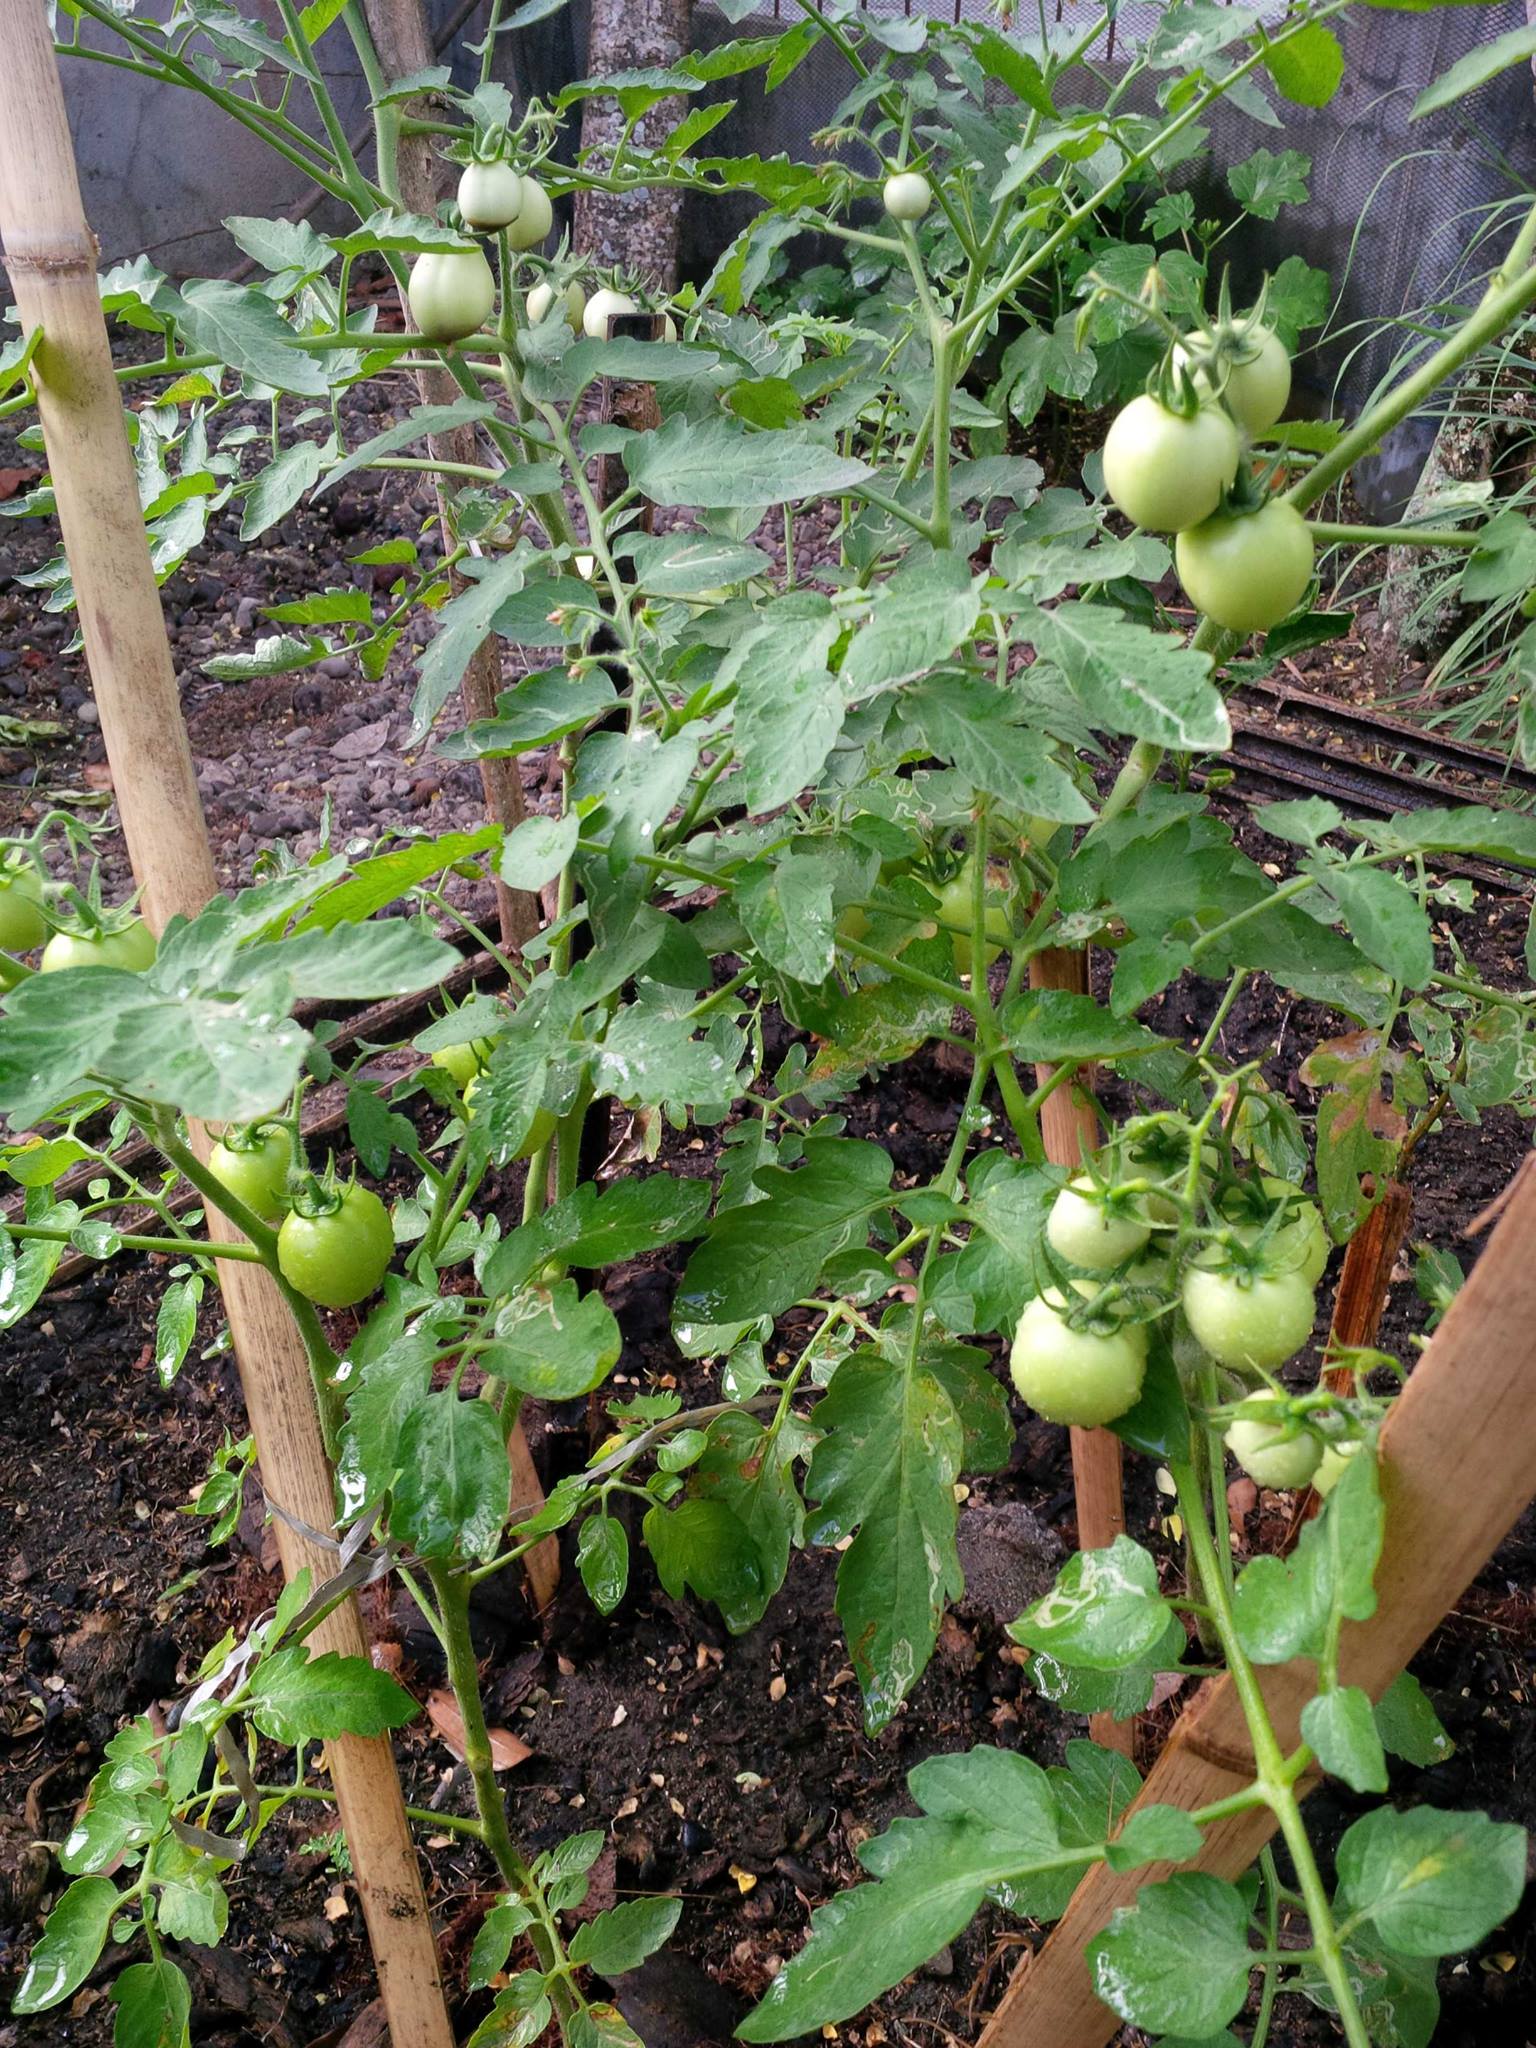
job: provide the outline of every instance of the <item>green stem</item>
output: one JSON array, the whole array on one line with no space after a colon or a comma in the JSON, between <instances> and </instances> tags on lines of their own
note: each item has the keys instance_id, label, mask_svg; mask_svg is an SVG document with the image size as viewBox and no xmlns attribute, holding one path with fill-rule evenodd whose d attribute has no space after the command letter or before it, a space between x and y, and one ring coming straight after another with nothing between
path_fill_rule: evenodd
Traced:
<instances>
[{"instance_id":1,"label":"green stem","mask_svg":"<svg viewBox=\"0 0 1536 2048\"><path fill-rule=\"evenodd\" d=\"M254 1245L229 1242L201 1241L189 1238L162 1238L131 1233L118 1233L116 1241L116 1250L163 1254L176 1257L217 1258L265 1264L263 1255ZM3 1225L5 1233L12 1237L65 1244L73 1241L74 1232L64 1227L16 1222Z\"/></svg>"},{"instance_id":2,"label":"green stem","mask_svg":"<svg viewBox=\"0 0 1536 2048\"><path fill-rule=\"evenodd\" d=\"M1425 528L1406 526L1374 526L1312 520L1309 524L1315 541L1323 543L1472 549L1481 545L1480 529Z\"/></svg>"}]
</instances>

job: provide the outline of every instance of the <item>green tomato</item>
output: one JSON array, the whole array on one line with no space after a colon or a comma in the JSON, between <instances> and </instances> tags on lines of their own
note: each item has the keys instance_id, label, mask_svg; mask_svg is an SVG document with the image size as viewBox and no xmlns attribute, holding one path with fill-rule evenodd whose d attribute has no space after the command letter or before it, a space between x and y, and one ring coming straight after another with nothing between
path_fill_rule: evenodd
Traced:
<instances>
[{"instance_id":1,"label":"green tomato","mask_svg":"<svg viewBox=\"0 0 1536 2048\"><path fill-rule=\"evenodd\" d=\"M528 324L534 326L541 324L556 303L555 289L547 279L532 287L526 297L525 308ZM586 295L579 281L571 280L565 287L560 297L562 316L574 332L581 333L586 302Z\"/></svg>"},{"instance_id":2,"label":"green tomato","mask_svg":"<svg viewBox=\"0 0 1536 2048\"><path fill-rule=\"evenodd\" d=\"M1146 1363L1146 1334L1139 1324L1104 1333L1072 1330L1062 1314L1063 1297L1052 1289L1028 1304L1019 1319L1010 1354L1010 1373L1018 1394L1047 1421L1091 1428L1112 1421L1132 1408L1140 1394Z\"/></svg>"},{"instance_id":3,"label":"green tomato","mask_svg":"<svg viewBox=\"0 0 1536 2048\"><path fill-rule=\"evenodd\" d=\"M956 969L960 975L969 977L973 969L972 946L970 932L973 910L973 880L976 856L971 852L953 877L936 890L946 926L962 925L965 930L952 930L950 934ZM984 913L983 971L992 965L1013 937L1012 927L1006 906L994 900L998 891L1003 886L996 874L989 869L987 896Z\"/></svg>"},{"instance_id":4,"label":"green tomato","mask_svg":"<svg viewBox=\"0 0 1536 2048\"><path fill-rule=\"evenodd\" d=\"M1228 1450L1244 1470L1257 1484L1274 1489L1292 1489L1306 1485L1313 1478L1323 1453L1318 1439L1303 1428L1240 1417L1229 1428L1224 1439Z\"/></svg>"},{"instance_id":5,"label":"green tomato","mask_svg":"<svg viewBox=\"0 0 1536 2048\"><path fill-rule=\"evenodd\" d=\"M42 882L35 868L29 865L0 869L0 949L12 952L25 952L43 944L48 934L48 926L42 910Z\"/></svg>"},{"instance_id":6,"label":"green tomato","mask_svg":"<svg viewBox=\"0 0 1536 2048\"><path fill-rule=\"evenodd\" d=\"M913 223L922 219L930 209L933 194L929 181L921 172L907 171L890 175L883 185L883 201L885 210L890 217L900 222Z\"/></svg>"},{"instance_id":7,"label":"green tomato","mask_svg":"<svg viewBox=\"0 0 1536 2048\"><path fill-rule=\"evenodd\" d=\"M589 338L606 339L608 322L613 318L637 313L641 310L635 300L626 294L610 288L603 288L593 293L586 303L583 316L583 330Z\"/></svg>"},{"instance_id":8,"label":"green tomato","mask_svg":"<svg viewBox=\"0 0 1536 2048\"><path fill-rule=\"evenodd\" d=\"M1136 525L1148 531L1178 533L1210 517L1236 476L1240 452L1237 430L1225 412L1204 405L1188 418L1175 413L1144 393L1123 408L1112 423L1102 453L1105 486L1113 502Z\"/></svg>"},{"instance_id":9,"label":"green tomato","mask_svg":"<svg viewBox=\"0 0 1536 2048\"><path fill-rule=\"evenodd\" d=\"M462 251L430 252L418 258L410 274L407 296L411 314L421 334L432 341L455 341L478 332L489 319L496 301L496 279L483 252L478 248Z\"/></svg>"},{"instance_id":10,"label":"green tomato","mask_svg":"<svg viewBox=\"0 0 1536 2048\"><path fill-rule=\"evenodd\" d=\"M473 162L464 169L457 188L457 204L465 223L477 232L490 233L508 227L519 218L523 197L523 181L511 164L501 160L492 162Z\"/></svg>"},{"instance_id":11,"label":"green tomato","mask_svg":"<svg viewBox=\"0 0 1536 2048\"><path fill-rule=\"evenodd\" d=\"M520 181L521 188L520 211L507 230L509 243L512 249L520 252L534 248L545 241L553 224L553 206L543 187L531 176L524 175Z\"/></svg>"},{"instance_id":12,"label":"green tomato","mask_svg":"<svg viewBox=\"0 0 1536 2048\"><path fill-rule=\"evenodd\" d=\"M391 1262L395 1248L389 1212L377 1194L353 1182L340 1191L335 1208L310 1217L293 1210L284 1218L278 1233L278 1265L283 1276L296 1291L314 1303L333 1308L357 1305L377 1291Z\"/></svg>"},{"instance_id":13,"label":"green tomato","mask_svg":"<svg viewBox=\"0 0 1536 2048\"><path fill-rule=\"evenodd\" d=\"M287 1178L292 1159L292 1143L287 1129L275 1123L240 1129L228 1128L209 1154L209 1170L232 1195L267 1223L275 1223L288 1211Z\"/></svg>"},{"instance_id":14,"label":"green tomato","mask_svg":"<svg viewBox=\"0 0 1536 2048\"><path fill-rule=\"evenodd\" d=\"M1338 1444L1330 1443L1323 1451L1312 1478L1312 1485L1319 1495L1326 1498L1343 1477L1349 1468L1350 1462L1363 1448L1362 1440L1357 1439Z\"/></svg>"},{"instance_id":15,"label":"green tomato","mask_svg":"<svg viewBox=\"0 0 1536 2048\"><path fill-rule=\"evenodd\" d=\"M1107 1208L1090 1179L1081 1176L1060 1190L1053 1203L1046 1225L1046 1237L1053 1250L1074 1265L1091 1269L1105 1269L1119 1266L1143 1250L1152 1234L1147 1223Z\"/></svg>"},{"instance_id":16,"label":"green tomato","mask_svg":"<svg viewBox=\"0 0 1536 2048\"><path fill-rule=\"evenodd\" d=\"M1314 545L1310 526L1292 506L1274 498L1255 512L1232 515L1221 513L1177 535L1174 558L1179 579L1194 606L1220 626L1242 635L1267 630L1292 613L1303 600L1314 571Z\"/></svg>"},{"instance_id":17,"label":"green tomato","mask_svg":"<svg viewBox=\"0 0 1536 2048\"><path fill-rule=\"evenodd\" d=\"M431 1055L430 1063L448 1074L461 1090L471 1087L484 1068L479 1046L473 1042L463 1042L438 1049Z\"/></svg>"},{"instance_id":18,"label":"green tomato","mask_svg":"<svg viewBox=\"0 0 1536 2048\"><path fill-rule=\"evenodd\" d=\"M1226 377L1218 396L1243 432L1251 437L1262 433L1281 419L1290 396L1293 369L1287 350L1273 330L1250 323L1236 323L1231 331L1231 351L1226 354ZM1195 385L1203 397L1211 397L1221 375L1214 376L1198 350L1193 355L1181 345L1175 351L1175 363L1191 367Z\"/></svg>"},{"instance_id":19,"label":"green tomato","mask_svg":"<svg viewBox=\"0 0 1536 2048\"><path fill-rule=\"evenodd\" d=\"M43 950L39 971L47 973L88 966L116 968L123 971L142 972L154 963L156 952L156 939L141 919L135 918L116 931L93 935L59 931L54 933Z\"/></svg>"},{"instance_id":20,"label":"green tomato","mask_svg":"<svg viewBox=\"0 0 1536 2048\"><path fill-rule=\"evenodd\" d=\"M1311 1287L1317 1284L1328 1262L1330 1246L1319 1208L1293 1183L1265 1174L1260 1181L1269 1208L1285 1204L1289 1218L1270 1239L1275 1265L1299 1272ZM1260 1234L1265 1218L1250 1204L1228 1199L1227 1208L1235 1235L1245 1244L1252 1244Z\"/></svg>"},{"instance_id":21,"label":"green tomato","mask_svg":"<svg viewBox=\"0 0 1536 2048\"><path fill-rule=\"evenodd\" d=\"M521 1145L509 1157L514 1161L527 1159L546 1147L554 1138L558 1125L556 1114L541 1106L535 1113L531 1126ZM464 1091L464 1112L467 1119L474 1115L473 1102L482 1077L471 1078Z\"/></svg>"},{"instance_id":22,"label":"green tomato","mask_svg":"<svg viewBox=\"0 0 1536 2048\"><path fill-rule=\"evenodd\" d=\"M1313 1290L1299 1272L1278 1270L1252 1275L1231 1266L1209 1267L1193 1265L1186 1270L1182 1288L1183 1310L1194 1338L1215 1362L1239 1371L1273 1371L1282 1365L1305 1345L1311 1334L1316 1308Z\"/></svg>"}]
</instances>

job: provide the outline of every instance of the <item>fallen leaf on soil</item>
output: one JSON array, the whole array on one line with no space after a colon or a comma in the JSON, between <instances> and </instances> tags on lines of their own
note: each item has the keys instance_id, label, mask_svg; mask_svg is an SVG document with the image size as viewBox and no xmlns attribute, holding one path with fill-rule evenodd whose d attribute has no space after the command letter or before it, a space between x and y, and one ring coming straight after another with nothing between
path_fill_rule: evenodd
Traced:
<instances>
[{"instance_id":1,"label":"fallen leaf on soil","mask_svg":"<svg viewBox=\"0 0 1536 2048\"><path fill-rule=\"evenodd\" d=\"M21 489L37 481L42 473L37 468L27 469L12 467L0 468L0 500L7 499L14 495Z\"/></svg>"},{"instance_id":2,"label":"fallen leaf on soil","mask_svg":"<svg viewBox=\"0 0 1536 2048\"><path fill-rule=\"evenodd\" d=\"M729 1867L729 1873L736 1883L740 1892L744 1895L751 1892L756 1886L758 1881L757 1876L733 1862Z\"/></svg>"},{"instance_id":3,"label":"fallen leaf on soil","mask_svg":"<svg viewBox=\"0 0 1536 2048\"><path fill-rule=\"evenodd\" d=\"M464 1762L464 1721L457 1702L450 1691L439 1689L430 1694L427 1703L428 1716L445 1745L458 1761ZM533 1754L530 1748L504 1727L488 1730L493 1770L503 1771L513 1768Z\"/></svg>"},{"instance_id":4,"label":"fallen leaf on soil","mask_svg":"<svg viewBox=\"0 0 1536 2048\"><path fill-rule=\"evenodd\" d=\"M337 1885L328 1894L324 1902L323 1909L325 1917L328 1921L336 1921L348 1916L350 1909L343 1888Z\"/></svg>"}]
</instances>

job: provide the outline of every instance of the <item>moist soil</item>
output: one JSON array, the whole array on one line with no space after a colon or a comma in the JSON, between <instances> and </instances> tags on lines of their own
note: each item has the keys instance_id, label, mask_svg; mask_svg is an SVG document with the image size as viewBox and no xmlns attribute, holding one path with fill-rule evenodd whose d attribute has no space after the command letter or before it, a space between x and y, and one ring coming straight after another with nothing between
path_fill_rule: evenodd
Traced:
<instances>
[{"instance_id":1,"label":"moist soil","mask_svg":"<svg viewBox=\"0 0 1536 2048\"><path fill-rule=\"evenodd\" d=\"M905 1773L926 1755L994 1742L1051 1763L1084 1727L1037 1700L1004 1631L1076 1541L1065 1436L1019 1411L1010 1468L972 1483L959 1520L967 1587L909 1704L880 1736L867 1736L834 1607L835 1554L804 1552L757 1630L733 1640L712 1610L666 1598L638 1547L629 1597L606 1622L584 1600L567 1552L562 1592L541 1618L511 1582L490 1581L476 1619L490 1718L529 1750L504 1778L514 1830L535 1849L591 1826L611 1831L586 1910L659 1889L682 1895L685 1911L670 1949L613 1989L649 2048L720 2042L803 1938L810 1910L858 1878L857 1845L906 1810ZM62 1841L104 1744L128 1716L168 1708L209 1646L269 1607L280 1583L257 1497L226 1550L211 1553L185 1505L221 1442L245 1430L237 1383L210 1314L175 1386L161 1388L151 1362L162 1262L122 1259L57 1288L5 1342L0 1430L0 1980L21 1964L59 1879L43 1843ZM261 604L354 577L347 557L394 531L431 530L426 493L394 477L297 513L252 547L218 514L207 547L166 586L167 619L221 875L236 882L277 842L307 853L330 796L339 832L471 823L480 815L477 776L407 744L408 661L368 684L345 659L268 683L218 686L200 673L208 654L252 641ZM377 2048L380 2035L357 1893L324 1813L272 1825L231 1880L231 1934L219 1951L182 1951L194 1983L193 2041L223 2048ZM1414 1663L1458 1749L1429 1772L1394 1765L1391 1795L1536 1824L1536 1719L1530 1711L1536 1524L1528 1514ZM41 616L33 592L0 583L0 712L0 829L23 829L56 801L94 803L109 871L125 872L92 697L66 619ZM836 2033L851 2044L973 2042L1037 1930L990 1909L913 1979ZM1475 1259L1479 1239L1463 1235L1526 1157L1528 1132L1511 1111L1428 1138L1415 1160L1413 1239ZM1441 1970L1443 2048L1513 2048L1536 2039L1536 1950L1530 1903L1478 1953ZM906 1183L940 1165L964 1098L964 1063L934 1047L846 1104L852 1130L887 1144ZM682 1256L663 1252L604 1275L602 1285L626 1337L618 1392L677 1386L686 1404L715 1397L713 1374L677 1357L666 1319ZM463 1991L468 1947L492 1891L488 1865L461 1839L427 1829L424 1865L463 2038L489 2003ZM1309 1111L1299 1063L1338 1020L1263 986L1247 988L1222 1028L1223 1056L1261 1059L1269 1083ZM1489 979L1523 986L1527 898L1510 893L1448 917ZM378 1654L424 1702L444 1681L433 1643L408 1609L375 1591L364 1602ZM109 2041L113 2010L103 1969L58 2013L0 2023L0 2048ZM426 1715L397 1744L412 1804L451 1813L471 1810L463 1772ZM548 1483L584 1462L600 1422L581 1403L529 1412L530 1436ZM1408 1252L1394 1272L1380 1343L1408 1362L1425 1319ZM1242 1553L1282 1540L1290 1503L1241 1483L1231 1498ZM1151 1464L1128 1461L1129 1529L1176 1565ZM1157 1028L1194 1042L1209 1023L1216 991L1188 981L1162 998ZM1348 642L1308 661L1305 686L1359 700L1365 651ZM1327 2017L1286 1999L1270 2038L1284 2048L1335 2038ZM1330 1784L1309 1809L1325 1849L1366 1803ZM1141 1763L1148 1764L1182 1700L1169 1697L1140 1723ZM1240 783L1230 810L1255 858L1287 861L1240 807ZM49 537L35 525L15 534L13 568L45 560ZM515 1174L496 1190L504 1220L519 1213ZM0 445L0 480L31 460ZM543 764L532 763L526 793L540 804Z\"/></svg>"}]
</instances>

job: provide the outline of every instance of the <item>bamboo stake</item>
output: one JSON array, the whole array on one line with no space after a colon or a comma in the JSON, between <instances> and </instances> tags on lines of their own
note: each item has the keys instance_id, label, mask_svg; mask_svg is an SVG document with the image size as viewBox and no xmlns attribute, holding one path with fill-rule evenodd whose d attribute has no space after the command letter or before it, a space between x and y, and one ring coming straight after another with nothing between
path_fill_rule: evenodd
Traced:
<instances>
[{"instance_id":1,"label":"bamboo stake","mask_svg":"<svg viewBox=\"0 0 1536 2048\"><path fill-rule=\"evenodd\" d=\"M429 68L437 59L420 0L364 0L364 14L379 60L389 81L407 77ZM398 134L395 167L402 204L411 212L433 216L441 193L440 166L430 136L404 132ZM487 817L510 832L527 814L516 760L482 758L480 765ZM494 717L502 678L496 640L489 636L470 657L461 686L465 712L472 721ZM536 894L510 891L498 877L496 885L502 937L509 951L517 953L539 928L541 907ZM549 1536L526 1555L522 1565L535 1608L543 1611L553 1599L561 1577L558 1539ZM520 1419L515 1422L508 1443L514 1498L536 1511L546 1499ZM479 459L474 427L468 425L428 439L433 460L473 464ZM422 404L448 404L461 394L450 373L441 367L415 373ZM439 522L445 552L453 546L447 497L440 476L436 485Z\"/></svg>"},{"instance_id":2,"label":"bamboo stake","mask_svg":"<svg viewBox=\"0 0 1536 2048\"><path fill-rule=\"evenodd\" d=\"M1536 1463L1536 1404L1529 1395L1536 1359L1536 1176L1527 1175L1390 1413L1381 1438L1385 1531L1376 1613L1369 1622L1344 1625L1338 1683L1357 1685L1377 1699L1482 1569L1531 1500ZM979 2048L1105 2048L1120 2024L1091 1990L1083 1950L1116 1907L1131 1904L1141 1886L1167 1874L1167 1865L1117 1876L1102 1865L1087 1875L1041 1951L1018 1968ZM1210 1683L1181 1719L1134 1805L1170 1802L1187 1810L1226 1797L1253 1779L1246 1726L1230 1679ZM1273 1819L1262 1809L1209 1828L1196 1867L1233 1880L1245 1872L1274 1829ZM1316 1686L1309 1659L1258 1672L1282 1748L1299 1744L1299 1713ZM1315 1772L1297 1790L1315 1788Z\"/></svg>"},{"instance_id":3,"label":"bamboo stake","mask_svg":"<svg viewBox=\"0 0 1536 2048\"><path fill-rule=\"evenodd\" d=\"M1109 1429L1071 1429L1071 1448L1079 1544L1082 1549L1105 1549L1125 1530L1122 1444ZM1075 1168L1100 1143L1098 1117L1092 1103L1069 1084L1048 1095L1040 1112L1041 1134L1047 1157L1054 1164ZM1034 955L1029 963L1031 988L1088 992L1087 950L1050 948ZM1130 1756L1134 1748L1134 1724L1103 1712L1090 1716L1090 1732L1094 1741ZM1043 1063L1036 1068L1037 1085L1046 1085L1054 1069Z\"/></svg>"},{"instance_id":4,"label":"bamboo stake","mask_svg":"<svg viewBox=\"0 0 1536 2048\"><path fill-rule=\"evenodd\" d=\"M11 9L6 67L0 75L0 210L10 279L25 328L44 330L34 361L40 416L124 833L149 922L158 931L175 913L194 914L216 893L215 877L147 544L96 280L96 245L84 218L64 105L43 0ZM330 1765L393 2036L403 2048L453 2048L433 1933L389 1739L347 1739L329 1745ZM333 1523L334 1498L302 1342L275 1284L264 1268L226 1264L224 1297L265 1486L287 1512L320 1529ZM313 1633L314 1649L366 1657L369 1648L351 1599ZM317 1583L334 1569L334 1559L279 1522L277 1539L287 1574L311 1564ZM210 1211L210 1235L237 1234ZM195 1128L193 1142L206 1152L208 1136Z\"/></svg>"},{"instance_id":5,"label":"bamboo stake","mask_svg":"<svg viewBox=\"0 0 1536 2048\"><path fill-rule=\"evenodd\" d=\"M392 82L433 67L437 59L421 0L364 0L363 14L386 78ZM398 132L395 169L401 203L408 212L433 217L442 191L442 168L430 135ZM465 713L469 720L493 719L503 676L496 641L490 636L474 651L460 684ZM481 759L480 770L488 818L511 832L527 813L516 759ZM539 930L540 906L535 894L511 891L498 877L495 883L502 938L508 950L517 953ZM430 437L427 444L433 461L474 465L481 459L473 425ZM449 370L440 366L416 371L415 380L422 405L447 405L462 395ZM440 475L435 483L439 523L445 553L455 546L446 494ZM464 587L461 578L453 576L455 591ZM528 1560L531 1574L540 1547ZM551 1544L555 1557L558 1580L558 1546Z\"/></svg>"}]
</instances>

